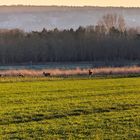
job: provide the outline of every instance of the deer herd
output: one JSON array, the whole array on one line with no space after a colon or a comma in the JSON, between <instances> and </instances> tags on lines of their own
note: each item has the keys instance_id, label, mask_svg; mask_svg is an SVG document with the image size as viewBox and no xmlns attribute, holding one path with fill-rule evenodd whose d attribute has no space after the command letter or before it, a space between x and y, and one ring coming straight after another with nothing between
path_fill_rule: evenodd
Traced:
<instances>
[{"instance_id":1,"label":"deer herd","mask_svg":"<svg viewBox=\"0 0 140 140\"><path fill-rule=\"evenodd\" d=\"M45 72L44 73L43 71L42 76L46 77L50 77L51 75L51 73ZM21 77L25 77L25 75L23 73L19 73L14 76ZM93 72L89 69L87 74L91 77L93 74ZM4 74L0 74L0 77L5 77L9 75Z\"/></svg>"}]
</instances>

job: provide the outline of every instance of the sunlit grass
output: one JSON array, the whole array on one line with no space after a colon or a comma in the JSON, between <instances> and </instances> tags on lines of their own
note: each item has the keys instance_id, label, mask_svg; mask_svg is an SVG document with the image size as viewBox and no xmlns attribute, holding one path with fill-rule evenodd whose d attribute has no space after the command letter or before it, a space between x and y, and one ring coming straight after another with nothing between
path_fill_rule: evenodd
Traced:
<instances>
[{"instance_id":1,"label":"sunlit grass","mask_svg":"<svg viewBox=\"0 0 140 140\"><path fill-rule=\"evenodd\" d=\"M84 79L76 78L40 78L33 78L29 77L21 78L7 78L1 78L0 81L0 139L45 139L95 139L99 140L106 139L140 139L140 78L111 78L107 79L103 78L101 79L95 78L97 79L83 78Z\"/></svg>"}]
</instances>

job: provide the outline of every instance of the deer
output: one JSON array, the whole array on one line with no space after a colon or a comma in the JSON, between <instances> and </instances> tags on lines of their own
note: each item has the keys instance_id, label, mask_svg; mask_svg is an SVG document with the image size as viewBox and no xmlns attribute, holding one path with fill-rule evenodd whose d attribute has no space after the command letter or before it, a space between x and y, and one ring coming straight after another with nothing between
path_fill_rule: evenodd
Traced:
<instances>
[{"instance_id":1,"label":"deer","mask_svg":"<svg viewBox=\"0 0 140 140\"><path fill-rule=\"evenodd\" d=\"M20 73L16 76L23 77L25 77L24 74Z\"/></svg>"},{"instance_id":2,"label":"deer","mask_svg":"<svg viewBox=\"0 0 140 140\"><path fill-rule=\"evenodd\" d=\"M46 77L51 76L51 74L46 72L43 72L43 75Z\"/></svg>"},{"instance_id":3,"label":"deer","mask_svg":"<svg viewBox=\"0 0 140 140\"><path fill-rule=\"evenodd\" d=\"M90 69L88 72L90 73L88 73L90 77L93 73Z\"/></svg>"}]
</instances>

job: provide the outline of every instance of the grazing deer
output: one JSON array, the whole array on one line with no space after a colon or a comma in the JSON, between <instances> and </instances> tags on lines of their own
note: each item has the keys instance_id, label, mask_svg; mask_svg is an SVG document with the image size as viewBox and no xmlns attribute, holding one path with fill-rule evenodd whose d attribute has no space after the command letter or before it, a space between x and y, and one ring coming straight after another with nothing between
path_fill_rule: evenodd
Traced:
<instances>
[{"instance_id":1,"label":"grazing deer","mask_svg":"<svg viewBox=\"0 0 140 140\"><path fill-rule=\"evenodd\" d=\"M26 77L21 73L19 73L18 76L21 77Z\"/></svg>"},{"instance_id":2,"label":"grazing deer","mask_svg":"<svg viewBox=\"0 0 140 140\"><path fill-rule=\"evenodd\" d=\"M89 76L93 75L92 74L92 71L90 69L89 71Z\"/></svg>"},{"instance_id":3,"label":"grazing deer","mask_svg":"<svg viewBox=\"0 0 140 140\"><path fill-rule=\"evenodd\" d=\"M46 78L47 77L52 75L49 73L43 72L43 74Z\"/></svg>"}]
</instances>

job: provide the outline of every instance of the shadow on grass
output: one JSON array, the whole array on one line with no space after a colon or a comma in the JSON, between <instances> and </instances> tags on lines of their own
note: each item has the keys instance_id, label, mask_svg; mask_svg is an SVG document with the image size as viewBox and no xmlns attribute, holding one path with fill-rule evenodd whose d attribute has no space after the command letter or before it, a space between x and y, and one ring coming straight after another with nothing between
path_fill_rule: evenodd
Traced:
<instances>
[{"instance_id":1,"label":"shadow on grass","mask_svg":"<svg viewBox=\"0 0 140 140\"><path fill-rule=\"evenodd\" d=\"M34 114L26 114L28 115L22 114L17 114L17 113L13 115L10 115L6 114L10 117L6 117L6 118L1 120L0 122L0 126L1 125L18 124L19 123L34 122L32 121L36 122L46 120L55 119L59 119L73 116L88 115L96 113L101 113L118 112L127 110L136 109L140 106L140 104L117 104L111 107L105 108L100 108L84 109L75 109L64 112L56 112L49 114L42 113Z\"/></svg>"}]
</instances>

